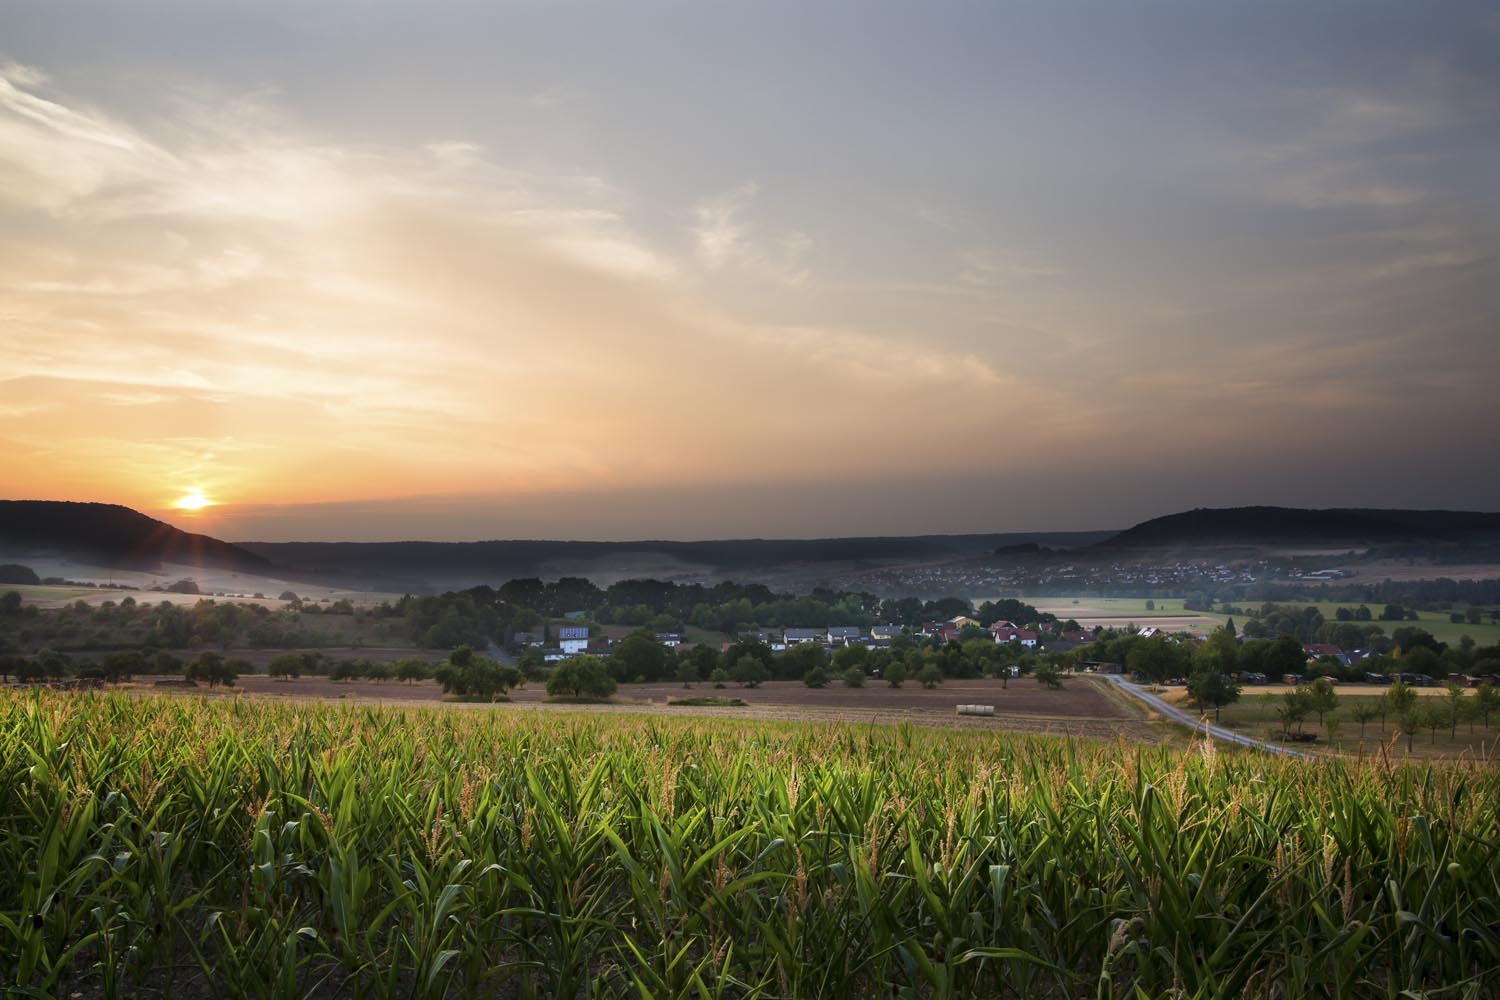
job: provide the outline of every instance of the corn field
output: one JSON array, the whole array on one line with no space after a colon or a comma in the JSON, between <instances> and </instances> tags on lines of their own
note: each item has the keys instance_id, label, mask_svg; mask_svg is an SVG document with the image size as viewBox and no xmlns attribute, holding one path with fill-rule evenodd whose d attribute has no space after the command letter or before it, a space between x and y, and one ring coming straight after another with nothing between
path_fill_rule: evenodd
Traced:
<instances>
[{"instance_id":1,"label":"corn field","mask_svg":"<svg viewBox=\"0 0 1500 1000\"><path fill-rule=\"evenodd\" d=\"M0 692L0 972L9 997L439 998L484 997L1492 997L1500 994L1500 784L1492 765L1279 761L1260 756L961 732L442 709L385 709L41 692Z\"/></svg>"}]
</instances>

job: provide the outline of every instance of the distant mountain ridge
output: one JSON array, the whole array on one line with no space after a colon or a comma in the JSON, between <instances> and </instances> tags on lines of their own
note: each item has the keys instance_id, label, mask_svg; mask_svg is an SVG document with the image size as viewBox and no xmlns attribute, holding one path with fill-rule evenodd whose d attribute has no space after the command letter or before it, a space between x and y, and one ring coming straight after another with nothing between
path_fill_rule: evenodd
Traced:
<instances>
[{"instance_id":1,"label":"distant mountain ridge","mask_svg":"<svg viewBox=\"0 0 1500 1000\"><path fill-rule=\"evenodd\" d=\"M448 589L531 576L706 578L741 578L760 573L791 573L799 580L807 568L937 564L974 557L1048 558L1065 552L1111 559L1118 553L1282 545L1360 546L1400 543L1438 546L1500 541L1500 513L1342 508L1319 510L1277 507L1201 508L1152 519L1120 532L1048 532L809 539L741 539L687 542L664 540L625 542L527 540L459 542L229 542L185 531L117 504L0 500L0 561L25 561L25 554L66 553L103 566L151 569L166 562L293 579L321 580L375 590Z\"/></svg>"},{"instance_id":2,"label":"distant mountain ridge","mask_svg":"<svg viewBox=\"0 0 1500 1000\"><path fill-rule=\"evenodd\" d=\"M619 541L495 540L467 542L241 542L238 546L282 565L315 574L356 573L377 576L420 575L432 579L494 580L523 576L590 575L585 566L649 558L684 567L699 567L721 574L808 564L941 561L986 553L1005 545L1026 544L1075 549L1111 536L1109 531L804 539L739 539L683 542L667 540Z\"/></svg>"},{"instance_id":3,"label":"distant mountain ridge","mask_svg":"<svg viewBox=\"0 0 1500 1000\"><path fill-rule=\"evenodd\" d=\"M10 558L54 552L84 558L100 565L126 569L153 569L164 563L265 574L276 568L264 557L210 536L183 531L125 506L109 504L26 500L0 500L0 548Z\"/></svg>"},{"instance_id":4,"label":"distant mountain ridge","mask_svg":"<svg viewBox=\"0 0 1500 1000\"><path fill-rule=\"evenodd\" d=\"M1091 547L1095 550L1157 549L1233 545L1314 544L1352 545L1362 543L1421 542L1450 544L1500 538L1500 513L1455 511L1354 508L1313 509L1255 506L1231 508L1201 508L1147 520Z\"/></svg>"}]
</instances>

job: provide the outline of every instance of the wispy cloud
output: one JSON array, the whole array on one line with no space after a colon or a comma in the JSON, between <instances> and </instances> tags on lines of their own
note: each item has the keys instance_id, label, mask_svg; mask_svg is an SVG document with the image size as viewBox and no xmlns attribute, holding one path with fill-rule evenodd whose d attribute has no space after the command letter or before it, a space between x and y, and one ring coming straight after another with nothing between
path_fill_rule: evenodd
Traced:
<instances>
[{"instance_id":1,"label":"wispy cloud","mask_svg":"<svg viewBox=\"0 0 1500 1000\"><path fill-rule=\"evenodd\" d=\"M631 223L631 196L595 172L498 163L481 144L456 138L413 148L340 145L309 135L264 103L230 101L219 115L194 98L185 113L150 130L34 93L40 74L10 74L0 133L25 140L0 146L0 169L20 171L49 160L88 163L87 184L35 172L31 191L12 195L3 211L31 215L35 239L0 239L0 371L40 406L65 397L73 402L45 436L24 432L9 438L13 454L33 456L29 492L134 497L179 489L188 474L224 498L315 498L418 492L435 482L455 490L556 489L741 476L779 461L792 439L831 452L821 465L832 474L873 474L884 459L864 446L870 427L886 425L886 445L913 453L913 469L949 461L920 443L942 433L976 433L1023 406L1044 410L1044 399L969 353L936 352L850 327L766 324L719 308ZM794 286L805 279L810 240L800 231L761 226L750 217L757 191L748 185L699 205L699 263ZM722 391L725 371L734 371L734 392ZM906 418L890 427L894 399ZM22 111L43 105L42 121Z\"/></svg>"},{"instance_id":2,"label":"wispy cloud","mask_svg":"<svg viewBox=\"0 0 1500 1000\"><path fill-rule=\"evenodd\" d=\"M746 183L732 189L700 200L695 209L696 223L693 230L698 260L710 270L741 269L794 286L803 284L808 276L806 259L814 243L806 233L792 229L767 234L751 217L751 210L759 192L757 184Z\"/></svg>"}]
</instances>

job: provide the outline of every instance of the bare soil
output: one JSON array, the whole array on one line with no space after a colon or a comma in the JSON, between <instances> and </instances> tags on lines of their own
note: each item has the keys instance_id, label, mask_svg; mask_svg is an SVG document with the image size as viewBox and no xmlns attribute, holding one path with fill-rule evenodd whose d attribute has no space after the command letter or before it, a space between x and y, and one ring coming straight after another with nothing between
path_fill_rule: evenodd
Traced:
<instances>
[{"instance_id":1,"label":"bare soil","mask_svg":"<svg viewBox=\"0 0 1500 1000\"><path fill-rule=\"evenodd\" d=\"M876 683L857 689L840 686L812 690L800 682L776 681L751 690L732 685L720 690L704 683L685 690L680 683L622 684L615 700L606 704L552 703L536 683L510 693L510 701L492 705L449 701L435 682L335 682L319 676L280 681L258 675L241 677L233 689L157 689L166 694L234 696L262 699L451 706L464 709L531 710L601 713L624 712L837 724L894 724L902 721L925 727L975 729L1159 743L1171 737L1165 726L1145 720L1144 714L1092 678L1070 678L1061 690L1049 690L1031 679L1012 680L1006 688L994 680L951 680L930 691L909 683L898 689ZM748 702L745 707L669 706L669 698L729 696ZM957 716L958 704L992 704L997 714L991 717ZM149 683L136 686L150 691Z\"/></svg>"}]
</instances>

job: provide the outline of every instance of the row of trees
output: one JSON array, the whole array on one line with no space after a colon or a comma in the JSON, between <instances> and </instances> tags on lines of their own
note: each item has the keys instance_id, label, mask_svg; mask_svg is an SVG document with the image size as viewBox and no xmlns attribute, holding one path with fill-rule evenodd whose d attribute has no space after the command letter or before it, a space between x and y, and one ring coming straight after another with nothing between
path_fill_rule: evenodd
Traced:
<instances>
[{"instance_id":1,"label":"row of trees","mask_svg":"<svg viewBox=\"0 0 1500 1000\"><path fill-rule=\"evenodd\" d=\"M1451 737L1456 737L1458 725L1467 722L1471 729L1476 722L1488 729L1493 718L1500 714L1500 688L1484 684L1469 692L1458 684L1447 685L1443 696L1422 697L1412 688L1397 679L1381 696L1361 695L1348 698L1350 719L1359 726L1360 738L1364 737L1367 725L1378 720L1383 730L1388 719L1394 719L1398 731L1407 737L1407 749L1411 750L1414 736L1422 729L1430 730L1434 744L1438 730L1447 728ZM1265 695L1273 704L1284 735L1289 737L1302 732L1302 724L1313 715L1330 738L1336 737L1340 728L1338 712L1341 700L1332 684L1324 678L1309 685L1300 686L1279 696Z\"/></svg>"}]
</instances>

